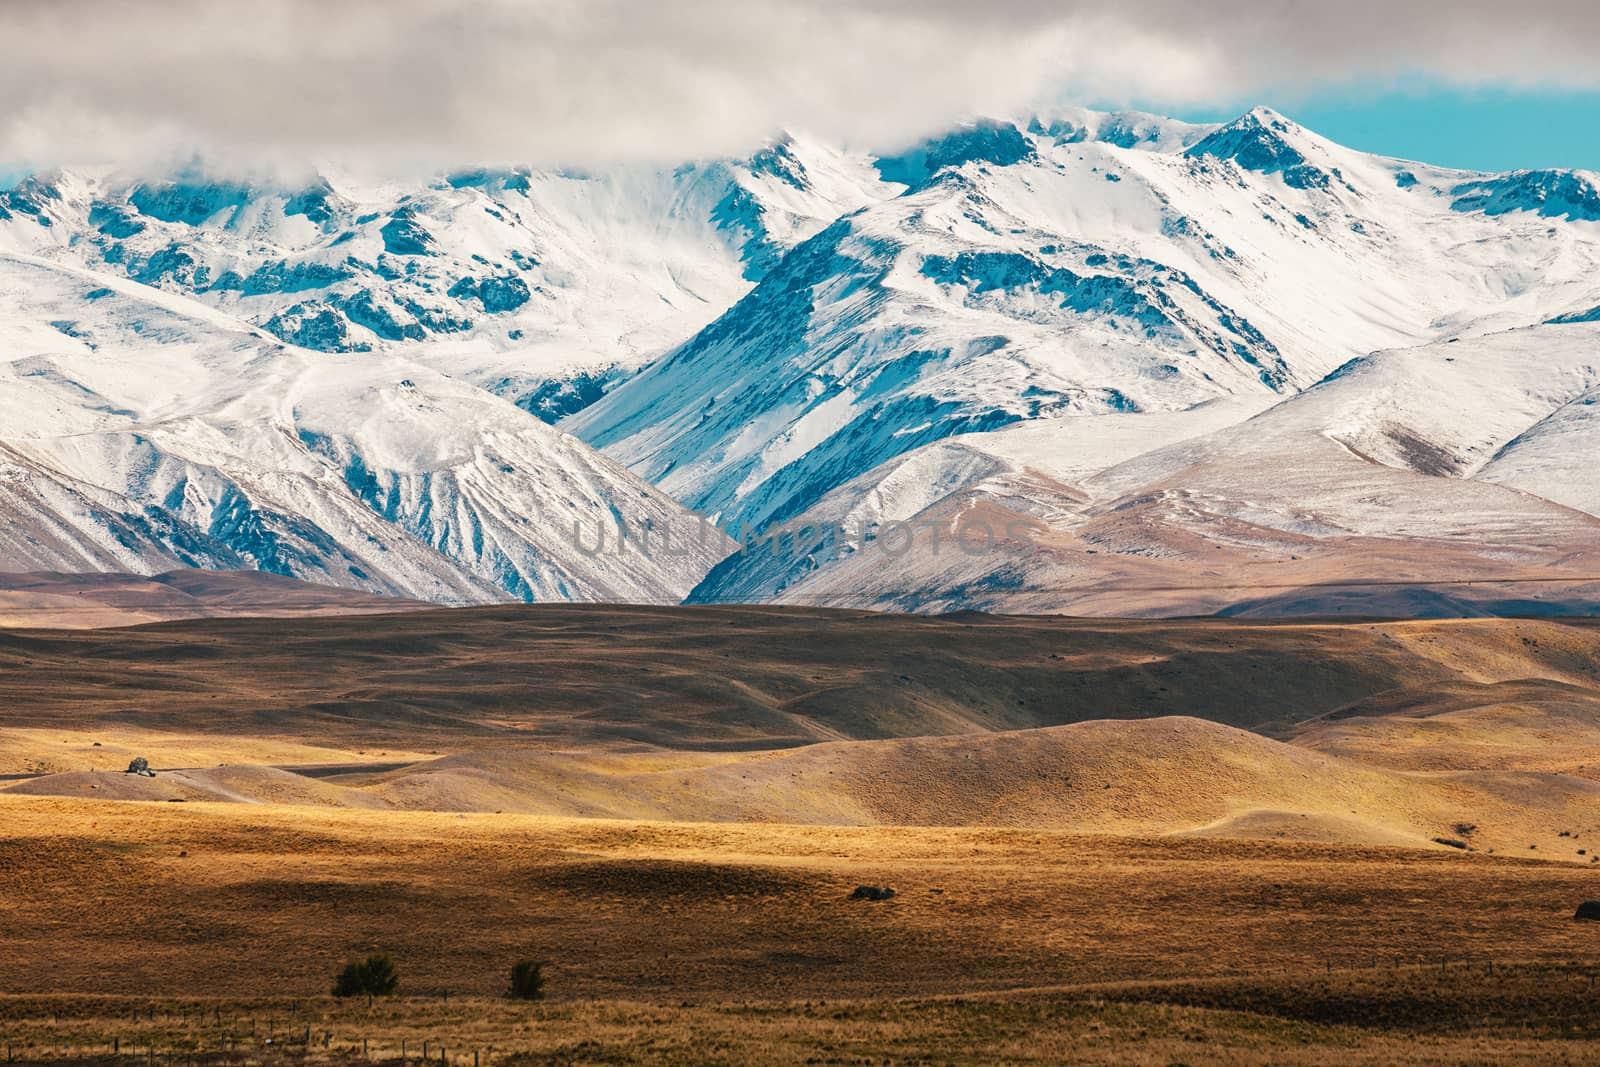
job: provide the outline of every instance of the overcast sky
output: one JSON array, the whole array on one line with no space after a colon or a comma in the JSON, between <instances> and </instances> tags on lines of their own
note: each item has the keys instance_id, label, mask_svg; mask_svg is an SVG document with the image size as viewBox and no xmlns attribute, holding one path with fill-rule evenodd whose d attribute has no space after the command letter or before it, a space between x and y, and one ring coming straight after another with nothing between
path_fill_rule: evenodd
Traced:
<instances>
[{"instance_id":1,"label":"overcast sky","mask_svg":"<svg viewBox=\"0 0 1600 1067\"><path fill-rule=\"evenodd\" d=\"M1460 87L1593 89L1600 86L1600 4L1589 0L1265 0L984 0L162 0L0 0L0 161L35 165L102 160L132 162L182 150L255 163L334 158L378 165L513 161L580 166L637 158L664 160L742 152L785 128L877 147L895 147L964 115L1013 113L1053 100L1135 101L1174 112L1263 101L1292 112L1296 101L1332 91L1365 91L1403 79Z\"/></svg>"}]
</instances>

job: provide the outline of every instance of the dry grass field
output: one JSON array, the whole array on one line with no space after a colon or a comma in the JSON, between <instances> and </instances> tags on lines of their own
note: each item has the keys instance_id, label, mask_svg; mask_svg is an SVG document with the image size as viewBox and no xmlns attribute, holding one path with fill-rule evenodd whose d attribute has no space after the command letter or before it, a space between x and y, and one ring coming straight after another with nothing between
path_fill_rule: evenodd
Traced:
<instances>
[{"instance_id":1,"label":"dry grass field","mask_svg":"<svg viewBox=\"0 0 1600 1067\"><path fill-rule=\"evenodd\" d=\"M1600 927L1571 920L1575 903L1595 893L1594 872L1568 864L1407 850L1205 839L1143 839L980 828L857 828L640 823L212 804L144 805L11 796L1 799L0 1041L80 1057L97 1043L218 1051L227 1033L258 1058L305 1026L336 1037L318 1056L366 1039L373 1054L398 1055L398 1041L540 1062L842 1062L1038 1062L1109 1057L1125 1062L1320 1062L1349 1051L1353 1062L1457 1062L1461 1056L1592 1059L1600 1002L1591 985ZM392 1003L341 1005L323 996L339 963L375 948L391 951L402 971L402 997ZM511 962L528 957L549 961L550 1001L522 1008L499 999ZM889 902L849 900L860 883L895 886Z\"/></svg>"},{"instance_id":2,"label":"dry grass field","mask_svg":"<svg viewBox=\"0 0 1600 1067\"><path fill-rule=\"evenodd\" d=\"M904 617L762 608L647 609L478 609L359 618L213 619L110 630L0 631L0 775L0 913L0 1042L17 1062L277 1063L417 1059L488 1063L1600 1063L1600 923L1573 921L1577 904L1600 896L1600 627L1555 621L1292 623ZM338 967L375 949L393 954L401 995L370 1004L328 997ZM550 998L520 1005L502 997L514 961L545 960ZM151 758L155 779L120 774L134 753ZM893 886L889 901L851 900L857 885Z\"/></svg>"},{"instance_id":3,"label":"dry grass field","mask_svg":"<svg viewBox=\"0 0 1600 1067\"><path fill-rule=\"evenodd\" d=\"M523 1006L503 999L399 997L367 1005L308 998L232 999L0 998L0 1015L11 1024L16 1056L51 1064L295 1064L420 1063L532 1065L625 1064L1124 1064L1133 1067L1170 1067L1175 1064L1316 1065L1592 1064L1599 1053L1585 975L1573 969L1526 966L1498 969L1492 979L1463 970L1441 976L1422 968L1304 978L1286 976L1268 983L1214 982L1201 986L1032 991L1016 995L771 1003L655 1004L625 1001L549 1001ZM1237 1000L1249 1008L1206 1007L1207 1000Z\"/></svg>"}]
</instances>

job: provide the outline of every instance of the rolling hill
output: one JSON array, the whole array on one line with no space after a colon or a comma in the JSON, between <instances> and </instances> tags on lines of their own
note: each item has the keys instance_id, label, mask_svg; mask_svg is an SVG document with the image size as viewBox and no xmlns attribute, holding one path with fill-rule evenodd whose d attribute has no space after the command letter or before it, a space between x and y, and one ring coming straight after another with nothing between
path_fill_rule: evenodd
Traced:
<instances>
[{"instance_id":1,"label":"rolling hill","mask_svg":"<svg viewBox=\"0 0 1600 1067\"><path fill-rule=\"evenodd\" d=\"M0 631L0 774L29 777L3 787L16 795L528 814L631 820L904 826L975 825L1134 835L1191 834L1522 852L1587 864L1590 834L1600 831L1600 629L1582 622L1493 620L1319 623L1206 620L1109 621L979 616L935 618L768 607L645 608L548 606L283 619L217 619L102 630ZM153 780L121 773L136 753L160 770Z\"/></svg>"}]
</instances>

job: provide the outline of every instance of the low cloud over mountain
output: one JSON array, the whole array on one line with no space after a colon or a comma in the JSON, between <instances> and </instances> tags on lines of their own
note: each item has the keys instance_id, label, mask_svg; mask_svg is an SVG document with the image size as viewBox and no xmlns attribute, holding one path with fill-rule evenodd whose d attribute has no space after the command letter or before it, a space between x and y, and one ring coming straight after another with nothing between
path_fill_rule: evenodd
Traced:
<instances>
[{"instance_id":1,"label":"low cloud over mountain","mask_svg":"<svg viewBox=\"0 0 1600 1067\"><path fill-rule=\"evenodd\" d=\"M197 148L232 162L276 166L335 155L386 166L513 160L545 165L593 165L625 159L676 159L745 152L781 127L889 149L971 113L1007 113L1063 95L1181 106L1269 96L1277 101L1328 84L1376 84L1418 75L1461 84L1592 86L1600 81L1590 53L1600 26L1600 7L1570 0L1524 4L1512 19L1492 0L1259 4L1236 0L1132 0L1115 6L1078 0L1000 0L979 6L947 0L677 0L666 4L627 0L358 0L332 5L306 0L218 3L201 0L13 0L0 8L0 90L9 105L0 123L0 159L34 166L112 158L122 163Z\"/></svg>"}]
</instances>

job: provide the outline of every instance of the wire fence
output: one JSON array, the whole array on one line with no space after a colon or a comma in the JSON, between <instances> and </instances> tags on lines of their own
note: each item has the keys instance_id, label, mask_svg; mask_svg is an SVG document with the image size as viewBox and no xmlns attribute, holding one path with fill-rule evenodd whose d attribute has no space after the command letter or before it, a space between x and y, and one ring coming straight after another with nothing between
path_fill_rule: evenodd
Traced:
<instances>
[{"instance_id":1,"label":"wire fence","mask_svg":"<svg viewBox=\"0 0 1600 1067\"><path fill-rule=\"evenodd\" d=\"M5 1064L66 1063L148 1064L166 1067L228 1067L283 1062L353 1062L408 1063L446 1067L487 1067L506 1054L503 1048L439 1035L417 1037L393 1036L396 1030L427 1032L427 1023L384 1026L380 1020L330 1020L330 1012L294 1004L275 1014L243 1012L218 1006L133 1007L120 1028L109 1019L56 1011L48 1018L32 1020L34 1031L42 1027L60 1032L45 1040L0 1036ZM388 1004L414 1009L411 998L385 998Z\"/></svg>"}]
</instances>

